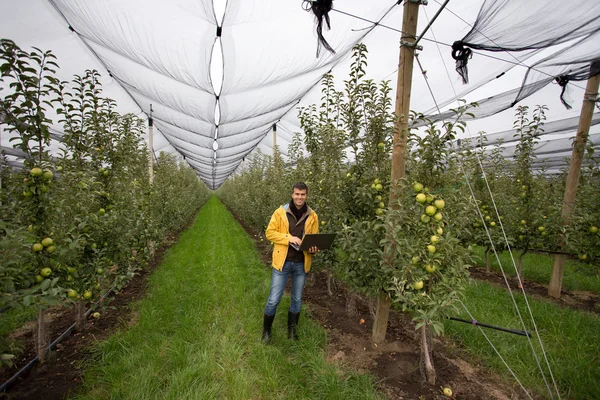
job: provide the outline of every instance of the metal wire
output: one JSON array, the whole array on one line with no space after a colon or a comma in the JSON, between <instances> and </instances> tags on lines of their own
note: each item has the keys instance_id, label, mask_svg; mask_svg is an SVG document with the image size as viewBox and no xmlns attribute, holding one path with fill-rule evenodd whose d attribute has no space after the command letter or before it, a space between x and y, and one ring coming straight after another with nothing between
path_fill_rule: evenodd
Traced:
<instances>
[{"instance_id":1,"label":"metal wire","mask_svg":"<svg viewBox=\"0 0 600 400\"><path fill-rule=\"evenodd\" d=\"M560 394L549 363L534 317L518 272L518 269L511 250L510 245L499 214L484 168L478 153L474 151L476 157L489 193L502 230L503 235L516 272L520 287L537 337L549 372L555 389L560 400ZM482 213L476 203L476 198L467 175L465 173L465 178L468 186L471 193L471 197L475 203L475 207L481 219L495 256L503 275L505 282L517 313L524 330L527 330L525 324L501 262ZM554 398L552 391L546 379L546 377L532 342L528 335L528 340L534 357L542 375L545 384L551 397ZM457 159L464 173L465 172L460 158ZM452 88L456 96L455 89L451 79L449 79ZM442 61L448 75L449 75L446 65L442 56ZM433 92L430 90L435 103L437 104ZM452 141L452 146L455 147L456 143ZM438 51L441 53L438 46ZM433 28L432 35L434 35Z\"/></svg>"}]
</instances>

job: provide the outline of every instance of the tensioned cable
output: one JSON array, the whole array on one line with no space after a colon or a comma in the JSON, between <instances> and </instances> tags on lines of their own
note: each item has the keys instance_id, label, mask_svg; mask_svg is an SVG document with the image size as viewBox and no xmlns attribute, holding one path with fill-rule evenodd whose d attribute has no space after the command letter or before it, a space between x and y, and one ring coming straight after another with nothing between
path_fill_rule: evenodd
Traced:
<instances>
[{"instance_id":1,"label":"tensioned cable","mask_svg":"<svg viewBox=\"0 0 600 400\"><path fill-rule=\"evenodd\" d=\"M504 359L488 337L483 331L481 327L479 327L480 331L483 333L485 338L489 342L493 349L500 358L503 363L508 370L515 379L519 385L525 392L531 400L532 398L522 384L512 369ZM439 113L441 113L438 104L428 80L426 73L421 64L417 54L414 55L416 59L427 86ZM475 196L467 176L465 175L466 180L470 190L472 198L475 199ZM473 321L475 319L470 312L466 307L463 302L459 300ZM486 231L491 243L491 238L488 231L484 224ZM459 161L462 170L465 171L464 167L459 159ZM483 222L483 217L479 211L480 217ZM475 202L475 206L478 210L478 208ZM457 115L457 120L459 118ZM539 367L539 361L538 364Z\"/></svg>"},{"instance_id":2,"label":"tensioned cable","mask_svg":"<svg viewBox=\"0 0 600 400\"><path fill-rule=\"evenodd\" d=\"M529 398L533 400L533 398L526 389L520 381L512 369L508 365L500 353L489 338L485 332L482 327L478 326L478 328L490 345L507 368L513 377ZM459 301L471 319L475 322L475 318L467 308L463 302L459 298L458 302Z\"/></svg>"},{"instance_id":3,"label":"tensioned cable","mask_svg":"<svg viewBox=\"0 0 600 400\"><path fill-rule=\"evenodd\" d=\"M556 78L552 75L548 74L548 73L529 66L526 64L521 62L512 55L510 55L518 61L514 61L508 60L485 53L473 50L473 54L481 55L485 57L520 66L530 69L552 78ZM351 17L370 23L376 26L379 26L408 36L414 38L414 35L409 35L401 30L381 23L380 22L383 18L379 22L374 21L349 13L335 9L332 10ZM435 39L431 39L424 37L421 39L427 41L434 43L443 45L451 48L453 45L446 43L442 42ZM586 90L581 86L580 86L571 82L568 82L574 86ZM398 70L390 74L391 75Z\"/></svg>"},{"instance_id":4,"label":"tensioned cable","mask_svg":"<svg viewBox=\"0 0 600 400\"><path fill-rule=\"evenodd\" d=\"M474 205L481 220L487 236L490 242L491 247L502 270L503 276L519 318L524 330L527 329L511 289L507 278L502 267L496 248L491 237L491 235L488 229L483 216L479 208L476 203L476 197L467 175L465 173L465 179L471 195ZM549 392L552 397L552 393L547 382L537 354L529 337L528 340L532 349L533 354L539 369L542 373L542 376ZM456 158L464 173L465 170L460 158ZM511 368L505 363L508 370L512 372ZM480 162L480 167L483 171L483 167ZM477 158L479 159L478 155L476 154ZM485 179L485 172L484 177Z\"/></svg>"},{"instance_id":5,"label":"tensioned cable","mask_svg":"<svg viewBox=\"0 0 600 400\"><path fill-rule=\"evenodd\" d=\"M529 304L521 279L511 248L501 219L490 187L480 158L477 152L475 153L482 172L495 209L496 214L498 218L509 253L515 269L517 278L526 304L528 309L533 326L541 348L549 372L555 389L560 400L560 393L557 387L557 385L551 369L549 363L542 341ZM439 45L437 47L450 83L453 90L456 96L456 92L446 64L440 50ZM507 284L508 285L504 271L497 254L495 254ZM467 130L472 138L472 135L467 125ZM537 355L534 350L534 355L537 361ZM424 10L426 18L429 19L425 10ZM432 29L432 34L435 40L435 35ZM545 382L546 382L544 373L542 373ZM512 290L511 292L511 298L512 296ZM457 15L458 18L462 19Z\"/></svg>"},{"instance_id":6,"label":"tensioned cable","mask_svg":"<svg viewBox=\"0 0 600 400\"><path fill-rule=\"evenodd\" d=\"M537 337L549 372L555 389L560 400L560 394L555 380L536 324L533 315L532 311L523 286L521 280L502 222L484 169L478 153L474 152L483 175L489 193L492 200L497 217L514 266L520 287ZM503 275L506 284L518 315L524 330L526 330L526 327L515 299L511 288L501 263L494 244L480 209L476 206L479 215L482 220L483 225ZM527 338L529 343L549 393L553 399L554 398L537 355L530 338ZM468 178L465 173L465 177L474 202L475 196ZM449 78L449 72L442 56L438 45L438 51L442 59L443 64ZM456 96L455 89L451 79L449 79L452 88ZM460 158L457 161L462 165ZM467 125L467 128L472 138L472 136ZM426 11L425 13L427 20L428 18ZM453 141L452 145L454 148L455 144ZM435 35L432 28L432 35Z\"/></svg>"},{"instance_id":7,"label":"tensioned cable","mask_svg":"<svg viewBox=\"0 0 600 400\"><path fill-rule=\"evenodd\" d=\"M449 12L456 17L483 36L488 40L495 44L497 47L502 47L488 37L482 32L476 28L471 24L447 7L446 8ZM503 51L509 55L517 61L518 65L527 66L523 63L513 54L509 51L505 50ZM544 72L538 70L532 67L528 67L537 72L544 73ZM576 85L572 85L582 89L586 88ZM433 0L437 3L440 4L438 0ZM554 78L552 75L545 73L547 75ZM480 52L476 54L481 54Z\"/></svg>"}]
</instances>

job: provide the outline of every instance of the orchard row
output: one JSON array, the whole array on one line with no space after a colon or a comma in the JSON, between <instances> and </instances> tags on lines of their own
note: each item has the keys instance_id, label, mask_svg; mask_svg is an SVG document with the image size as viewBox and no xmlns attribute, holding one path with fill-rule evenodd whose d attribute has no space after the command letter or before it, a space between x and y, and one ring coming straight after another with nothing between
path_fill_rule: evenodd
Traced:
<instances>
[{"instance_id":1,"label":"orchard row","mask_svg":"<svg viewBox=\"0 0 600 400\"><path fill-rule=\"evenodd\" d=\"M3 40L0 45L0 68L2 81L11 88L2 100L3 131L9 133L14 148L21 151L25 157L22 169L9 168L5 156L0 161L0 309L25 306L38 308L38 333L44 332L44 312L51 306L76 304L78 329L85 329L85 308L109 289L118 291L148 262L169 233L179 230L191 221L210 193L191 168L164 153L154 160L153 184L150 179L148 150L143 139L146 123L132 114L120 115L113 101L103 97L98 72L89 70L69 83L54 78L58 66L52 53L37 50L27 53L8 40ZM57 115L64 132L58 156L50 154L50 120L48 115ZM38 334L38 354L43 361L47 344L43 334ZM10 345L5 338L0 338L0 354L5 353Z\"/></svg>"},{"instance_id":2,"label":"orchard row","mask_svg":"<svg viewBox=\"0 0 600 400\"><path fill-rule=\"evenodd\" d=\"M533 169L536 144L543 130L546 108L542 106L532 111L525 107L519 107L515 119L515 130L519 141L512 161L502 157L500 147L484 152L485 141L456 140L457 135L463 131L473 103L455 109L455 122L433 124L417 114L410 114L405 178L394 184L390 182L392 141L395 121L387 82L376 83L364 78L367 62L365 45L354 47L352 68L342 90L336 90L331 76L325 76L322 86L322 104L301 108L298 113L304 135L297 134L287 150L289 164L285 165L277 150L272 157L259 154L247 161L242 172L224 183L216 193L227 206L254 228L264 230L272 212L290 199L290 187L297 181L305 181L309 186L308 203L320 215L321 231L338 232L334 249L320 254L314 264L345 284L353 292L379 298L378 316L390 300L399 308L411 312L418 328L442 332L442 320L456 303L468 278L468 269L472 262L472 246L484 246L487 252L505 250L508 246L519 253L536 250L558 251L559 237L567 243L559 249L577 255L588 264L590 273L598 273L600 265L599 211L596 194L600 191L600 169L593 159L592 147L588 146L572 225L564 228L560 219L566 174L551 176ZM421 347L426 360L427 341Z\"/></svg>"}]
</instances>

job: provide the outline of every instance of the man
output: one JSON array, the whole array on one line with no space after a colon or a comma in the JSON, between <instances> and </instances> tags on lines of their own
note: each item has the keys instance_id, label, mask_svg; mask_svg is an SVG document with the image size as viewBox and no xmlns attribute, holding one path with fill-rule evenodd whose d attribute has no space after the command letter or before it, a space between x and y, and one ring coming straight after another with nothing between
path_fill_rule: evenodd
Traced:
<instances>
[{"instance_id":1,"label":"man","mask_svg":"<svg viewBox=\"0 0 600 400\"><path fill-rule=\"evenodd\" d=\"M272 276L270 292L264 313L263 333L262 338L263 343L268 344L271 339L271 330L277 307L282 297L287 280L290 275L292 283L291 304L288 313L288 338L298 340L296 329L300 313L302 298L302 293L305 283L307 274L311 267L312 256L318 252L317 246L303 252L298 250L305 234L313 234L318 233L318 216L306 203L308 189L305 183L300 182L293 185L292 190L292 198L290 202L280 207L273 213L266 231L266 238L274 243L272 262Z\"/></svg>"}]
</instances>

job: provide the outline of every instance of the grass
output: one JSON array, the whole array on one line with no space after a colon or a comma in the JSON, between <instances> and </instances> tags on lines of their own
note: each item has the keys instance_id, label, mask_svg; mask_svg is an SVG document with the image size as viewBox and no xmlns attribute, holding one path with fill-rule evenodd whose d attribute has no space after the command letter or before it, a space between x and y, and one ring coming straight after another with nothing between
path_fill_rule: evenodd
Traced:
<instances>
[{"instance_id":1,"label":"grass","mask_svg":"<svg viewBox=\"0 0 600 400\"><path fill-rule=\"evenodd\" d=\"M178 243L167 252L161 265L151 276L147 296L133 306L139 320L134 326L111 337L97 346L94 363L86 371L83 390L74 398L81 399L359 399L383 398L377 393L372 376L345 371L325 362L326 334L318 324L307 318L301 318L299 329L301 341L291 341L286 338L287 310L290 298L286 295L280 305L273 329L275 335L271 346L260 344L263 310L269 291L270 273L260 261L251 240L214 195L201 210L194 225L180 236Z\"/></svg>"},{"instance_id":2,"label":"grass","mask_svg":"<svg viewBox=\"0 0 600 400\"><path fill-rule=\"evenodd\" d=\"M0 314L0 354L5 352L10 354L17 355L21 354L23 349L23 345L22 341L9 338L10 333L23 326L25 323L36 319L37 311L35 307L16 307L8 310ZM2 367L0 364L0 370Z\"/></svg>"},{"instance_id":3,"label":"grass","mask_svg":"<svg viewBox=\"0 0 600 400\"><path fill-rule=\"evenodd\" d=\"M5 340L10 333L19 328L25 323L36 319L37 311L35 307L19 307L15 308L11 308L0 315L0 340Z\"/></svg>"},{"instance_id":4,"label":"grass","mask_svg":"<svg viewBox=\"0 0 600 400\"><path fill-rule=\"evenodd\" d=\"M547 302L528 299L555 379L564 399L586 399L599 398L600 388L600 318L594 314L563 308ZM475 282L467 287L464 304L479 322L522 330L522 326L512 304L509 293L505 290L483 282ZM526 337L482 328L524 386L549 397L529 343ZM486 340L478 328L468 324L447 320L445 324L446 334L455 341L462 344L467 351L488 366L505 376L512 379L507 369ZM529 332L533 332L532 324L521 294L516 299ZM546 366L534 333L532 341L542 364ZM456 316L471 320L464 311ZM548 383L552 386L551 378L547 375Z\"/></svg>"},{"instance_id":5,"label":"grass","mask_svg":"<svg viewBox=\"0 0 600 400\"><path fill-rule=\"evenodd\" d=\"M591 274L585 270L585 265L575 260L566 259L563 281L563 290L574 291L588 291L596 293L600 293L600 277L596 275ZM547 285L549 283L552 269L552 255L536 253L528 253L524 256L523 267L523 276L524 280ZM509 253L505 251L499 254L500 261L507 276L516 276L515 269ZM491 270L501 271L497 259L492 252L489 256ZM475 255L481 259L480 265L484 265L484 247L479 247L475 249ZM512 252L516 263L518 264L519 252Z\"/></svg>"}]
</instances>

